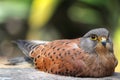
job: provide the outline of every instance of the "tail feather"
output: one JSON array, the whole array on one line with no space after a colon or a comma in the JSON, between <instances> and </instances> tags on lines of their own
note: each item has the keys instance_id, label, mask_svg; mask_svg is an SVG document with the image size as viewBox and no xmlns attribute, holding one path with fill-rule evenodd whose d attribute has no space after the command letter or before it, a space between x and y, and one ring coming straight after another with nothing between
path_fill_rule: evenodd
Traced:
<instances>
[{"instance_id":1,"label":"tail feather","mask_svg":"<svg viewBox=\"0 0 120 80\"><path fill-rule=\"evenodd\" d=\"M33 41L22 40L19 40L15 41L15 42L22 51L28 58L29 56L30 51L34 49L35 47L39 45L43 45L49 42L47 41L37 41L33 40Z\"/></svg>"}]
</instances>

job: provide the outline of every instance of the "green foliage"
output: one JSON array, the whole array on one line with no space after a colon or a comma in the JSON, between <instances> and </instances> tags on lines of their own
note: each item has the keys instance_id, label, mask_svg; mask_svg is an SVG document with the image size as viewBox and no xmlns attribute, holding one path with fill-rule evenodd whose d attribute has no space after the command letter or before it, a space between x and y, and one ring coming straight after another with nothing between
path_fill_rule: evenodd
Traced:
<instances>
[{"instance_id":1,"label":"green foliage","mask_svg":"<svg viewBox=\"0 0 120 80\"><path fill-rule=\"evenodd\" d=\"M30 5L30 1L32 0L4 0L0 1L0 22L4 22L7 18L10 18L15 17L19 19L25 19L27 16L29 9Z\"/></svg>"},{"instance_id":2,"label":"green foliage","mask_svg":"<svg viewBox=\"0 0 120 80\"><path fill-rule=\"evenodd\" d=\"M70 18L74 21L76 22L80 22L88 24L102 24L100 16L98 12L91 8L85 7L73 6L69 9L69 13L68 13Z\"/></svg>"}]
</instances>

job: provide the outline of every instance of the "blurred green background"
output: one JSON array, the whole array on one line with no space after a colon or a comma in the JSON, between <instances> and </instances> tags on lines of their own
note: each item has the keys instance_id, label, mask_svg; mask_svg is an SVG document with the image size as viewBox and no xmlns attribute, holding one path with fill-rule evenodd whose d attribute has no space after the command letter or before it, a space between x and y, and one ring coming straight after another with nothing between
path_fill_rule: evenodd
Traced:
<instances>
[{"instance_id":1,"label":"blurred green background","mask_svg":"<svg viewBox=\"0 0 120 80\"><path fill-rule=\"evenodd\" d=\"M100 27L104 27L110 30L113 40L114 44L114 48L115 54L118 60L120 61L120 0L0 0L0 56L5 56L9 58L19 56L23 56L23 55L20 50L11 43L11 41L18 40L18 39L35 40L37 39L42 40L51 40L68 38L69 39L76 38L84 35L87 31L91 29ZM119 64L116 69L117 72L120 72L120 64Z\"/></svg>"}]
</instances>

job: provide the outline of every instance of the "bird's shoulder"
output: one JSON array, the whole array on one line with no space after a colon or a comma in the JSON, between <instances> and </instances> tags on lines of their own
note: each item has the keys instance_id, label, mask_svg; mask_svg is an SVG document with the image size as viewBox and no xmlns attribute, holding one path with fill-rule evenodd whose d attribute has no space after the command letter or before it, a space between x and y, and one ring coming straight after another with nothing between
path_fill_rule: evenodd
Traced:
<instances>
[{"instance_id":1,"label":"bird's shoulder","mask_svg":"<svg viewBox=\"0 0 120 80\"><path fill-rule=\"evenodd\" d=\"M77 48L79 46L80 42L80 38L76 38L78 39L69 39L57 40L47 43L49 44L44 45L44 48L48 47L52 47L54 50L55 46L57 49L57 47L64 48L75 48L76 47Z\"/></svg>"}]
</instances>

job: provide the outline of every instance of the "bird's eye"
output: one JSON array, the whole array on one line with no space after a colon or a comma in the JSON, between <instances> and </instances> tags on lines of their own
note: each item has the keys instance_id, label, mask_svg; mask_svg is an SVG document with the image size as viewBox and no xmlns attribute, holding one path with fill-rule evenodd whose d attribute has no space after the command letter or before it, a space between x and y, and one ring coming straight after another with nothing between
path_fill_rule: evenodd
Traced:
<instances>
[{"instance_id":1,"label":"bird's eye","mask_svg":"<svg viewBox=\"0 0 120 80\"><path fill-rule=\"evenodd\" d=\"M91 40L97 40L97 35L91 35L90 39L91 37Z\"/></svg>"}]
</instances>

